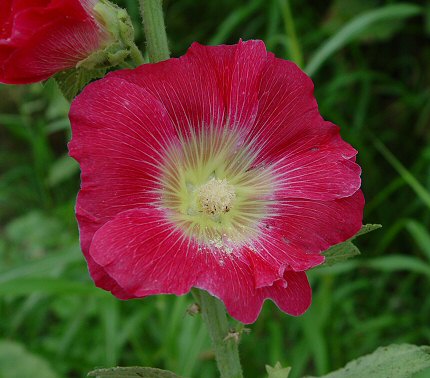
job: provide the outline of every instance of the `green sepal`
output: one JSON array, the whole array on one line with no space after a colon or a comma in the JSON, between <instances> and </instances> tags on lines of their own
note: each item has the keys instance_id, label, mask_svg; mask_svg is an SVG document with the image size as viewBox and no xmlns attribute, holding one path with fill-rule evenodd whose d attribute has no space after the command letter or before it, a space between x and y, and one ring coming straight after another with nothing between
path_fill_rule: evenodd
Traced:
<instances>
[{"instance_id":1,"label":"green sepal","mask_svg":"<svg viewBox=\"0 0 430 378\"><path fill-rule=\"evenodd\" d=\"M93 9L94 9L97 18L116 40L120 40L124 42L125 45L129 45L130 43L134 43L134 29L130 18L126 10L119 7L118 5L114 4L107 0L99 0Z\"/></svg>"},{"instance_id":2,"label":"green sepal","mask_svg":"<svg viewBox=\"0 0 430 378\"><path fill-rule=\"evenodd\" d=\"M81 61L77 64L76 68L80 68L88 70L105 69L122 64L125 60L129 57L130 53L121 43L114 43L101 50L99 50L90 55L85 59Z\"/></svg>"},{"instance_id":3,"label":"green sepal","mask_svg":"<svg viewBox=\"0 0 430 378\"><path fill-rule=\"evenodd\" d=\"M265 366L268 374L268 378L288 378L289 375L291 371L291 367L287 367L283 368L280 363L281 362L277 362L274 367L272 367L268 365Z\"/></svg>"},{"instance_id":4,"label":"green sepal","mask_svg":"<svg viewBox=\"0 0 430 378\"><path fill-rule=\"evenodd\" d=\"M130 58L137 65L143 64L143 58L134 41L134 28L129 15L126 10L106 0L99 0L94 7L94 14L98 21L110 34L110 40L105 46L77 64L77 68L84 68L89 70L105 68L105 69L117 66L130 66L126 61Z\"/></svg>"},{"instance_id":5,"label":"green sepal","mask_svg":"<svg viewBox=\"0 0 430 378\"><path fill-rule=\"evenodd\" d=\"M357 237L373 231L378 229L383 226L379 224L366 224L352 237L346 241L338 244L331 247L327 250L322 253L325 257L325 261L323 266L331 266L335 264L356 256L360 254L359 249L351 242Z\"/></svg>"},{"instance_id":6,"label":"green sepal","mask_svg":"<svg viewBox=\"0 0 430 378\"><path fill-rule=\"evenodd\" d=\"M169 371L159 369L155 368L145 367L115 367L117 368L99 369L95 370L88 373L88 377L94 377L103 378L107 377L124 378L181 378L181 377Z\"/></svg>"},{"instance_id":7,"label":"green sepal","mask_svg":"<svg viewBox=\"0 0 430 378\"><path fill-rule=\"evenodd\" d=\"M54 78L64 96L68 101L72 101L75 96L83 89L85 85L89 83L91 80L101 78L105 75L106 71L105 69L97 69L89 70L79 67L60 72L55 75Z\"/></svg>"},{"instance_id":8,"label":"green sepal","mask_svg":"<svg viewBox=\"0 0 430 378\"><path fill-rule=\"evenodd\" d=\"M129 57L131 50L135 48L134 37L134 28L129 15L125 9L123 9L107 0L99 0L94 7L95 14L100 23L107 29L113 38L114 43L113 43L104 50L102 50L102 56L93 58L92 62L99 65L101 61L97 62L97 58L108 62L112 65L118 65L125 61L125 59ZM115 56L116 60L114 62L110 56ZM91 62L81 62L85 65Z\"/></svg>"},{"instance_id":9,"label":"green sepal","mask_svg":"<svg viewBox=\"0 0 430 378\"><path fill-rule=\"evenodd\" d=\"M318 378L361 378L365 377L378 378L405 378L412 377L416 374L422 372L430 373L430 346L418 346L407 344L402 344L398 345L395 344L384 347L380 347L370 354L361 357L348 363L345 367ZM428 377L429 375L426 374L422 376ZM317 378L308 376L307 378Z\"/></svg>"}]
</instances>

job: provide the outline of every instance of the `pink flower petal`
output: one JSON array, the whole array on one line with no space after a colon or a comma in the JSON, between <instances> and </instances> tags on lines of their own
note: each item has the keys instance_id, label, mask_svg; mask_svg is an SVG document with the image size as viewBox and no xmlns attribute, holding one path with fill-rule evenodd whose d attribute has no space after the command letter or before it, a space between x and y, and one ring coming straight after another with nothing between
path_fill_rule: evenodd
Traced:
<instances>
[{"instance_id":1,"label":"pink flower petal","mask_svg":"<svg viewBox=\"0 0 430 378\"><path fill-rule=\"evenodd\" d=\"M267 249L265 245L259 251L248 249L250 248L244 248L243 252L245 254L252 269L254 280L254 288L260 288L271 285L282 277L286 266L285 260L283 252L277 252L274 254L270 252L271 248ZM280 259L277 254L282 254ZM279 240L278 244L280 244Z\"/></svg>"},{"instance_id":2,"label":"pink flower petal","mask_svg":"<svg viewBox=\"0 0 430 378\"><path fill-rule=\"evenodd\" d=\"M225 113L223 105L223 100L217 86L215 74L202 62L192 59L186 55L178 59L173 58L156 64L145 64L134 70L122 70L111 73L108 77L116 77L124 79L143 88L150 93L162 103L178 132L188 136L190 131L213 125L218 127L224 125Z\"/></svg>"},{"instance_id":3,"label":"pink flower petal","mask_svg":"<svg viewBox=\"0 0 430 378\"><path fill-rule=\"evenodd\" d=\"M234 256L224 258L220 264L219 256L216 257L208 256L207 265L197 283L196 286L207 291L218 298L223 301L229 314L236 319L246 324L253 323L257 318L260 312L265 299L271 299L285 312L291 315L298 316L305 312L311 302L311 291L305 272L293 272L289 271L285 273L282 279L278 279L273 285L255 289L254 285L252 268L245 260Z\"/></svg>"},{"instance_id":4,"label":"pink flower petal","mask_svg":"<svg viewBox=\"0 0 430 378\"><path fill-rule=\"evenodd\" d=\"M271 298L279 308L286 313L295 316L302 315L310 306L312 298L312 291L305 273L303 272L298 272L286 271L282 280L276 282L270 287L258 289L258 293L264 298ZM256 320L255 318L252 322Z\"/></svg>"},{"instance_id":5,"label":"pink flower petal","mask_svg":"<svg viewBox=\"0 0 430 378\"><path fill-rule=\"evenodd\" d=\"M186 293L194 286L204 289L222 300L231 316L245 323L251 323L256 320L265 299L270 298L284 311L292 315L301 315L311 303L311 291L305 273L287 272L271 286L255 289L251 267L241 256L224 256L199 250L198 245L186 238L183 233L166 220L163 211L155 208L128 210L122 213L99 229L94 236L89 253L90 257L100 268L97 276L93 276L97 286L115 292L121 299L126 299L156 294L172 294L181 295Z\"/></svg>"},{"instance_id":6,"label":"pink flower petal","mask_svg":"<svg viewBox=\"0 0 430 378\"><path fill-rule=\"evenodd\" d=\"M70 113L70 118L73 125L73 138L69 145L70 155L80 162L82 174L82 182L76 208L81 234L81 242L84 253L88 253L89 245L95 231L118 214L123 211L151 204L158 195L153 190L158 188L159 165L162 158L163 144L167 140L175 140L176 134L163 106L151 95L143 89L122 79L111 77L88 86L78 98L73 102Z\"/></svg>"},{"instance_id":7,"label":"pink flower petal","mask_svg":"<svg viewBox=\"0 0 430 378\"><path fill-rule=\"evenodd\" d=\"M164 211L154 208L128 210L120 214L100 228L96 233L91 244L89 255L121 288L129 298L140 297L160 293L181 295L187 293L193 285L203 266L204 254L198 251L197 243L191 241L171 223L167 220ZM103 287L107 283L97 276L96 285Z\"/></svg>"},{"instance_id":8,"label":"pink flower petal","mask_svg":"<svg viewBox=\"0 0 430 378\"><path fill-rule=\"evenodd\" d=\"M331 201L316 201L300 199L285 199L278 208L276 216L264 221L267 228L260 243L264 248L266 258L275 266L286 266L297 271L304 271L322 263L325 258L319 254L332 246L348 239L354 235L360 230L362 223L362 215L364 204L364 198L361 191L357 191L353 196Z\"/></svg>"},{"instance_id":9,"label":"pink flower petal","mask_svg":"<svg viewBox=\"0 0 430 378\"><path fill-rule=\"evenodd\" d=\"M0 40L9 37L12 24L11 20L11 16L12 0L4 0L0 1Z\"/></svg>"},{"instance_id":10,"label":"pink flower petal","mask_svg":"<svg viewBox=\"0 0 430 378\"><path fill-rule=\"evenodd\" d=\"M227 111L228 119L230 125L238 125L244 128L251 126L257 113L258 105L258 90L260 86L263 70L267 65L271 57L267 52L264 43L258 40L252 40L244 42L240 41L237 45L229 46L224 45L218 46L203 46L195 42L190 48L186 56L198 62L203 63L216 73L218 86L221 91Z\"/></svg>"},{"instance_id":11,"label":"pink flower petal","mask_svg":"<svg viewBox=\"0 0 430 378\"><path fill-rule=\"evenodd\" d=\"M294 63L275 58L263 75L259 92L259 108L256 120L251 129L249 139L254 141L261 151L255 164L275 164L276 171L282 178L282 190L283 196L321 200L328 200L350 196L360 188L360 168L350 160L358 153L350 145L342 140L339 134L339 128L331 123L323 121L319 113L316 101L313 95L313 83Z\"/></svg>"},{"instance_id":12,"label":"pink flower petal","mask_svg":"<svg viewBox=\"0 0 430 378\"><path fill-rule=\"evenodd\" d=\"M323 140L324 136L320 136L318 142L316 137L309 136L308 139L285 145L282 157L274 165L274 170L279 178L279 196L290 198L300 198L318 200L330 200L350 196L360 188L361 182L360 175L362 170L353 160L347 152L343 147L345 143L341 140L336 126L332 125L333 129L332 136ZM319 127L317 122L314 127Z\"/></svg>"},{"instance_id":13,"label":"pink flower petal","mask_svg":"<svg viewBox=\"0 0 430 378\"><path fill-rule=\"evenodd\" d=\"M219 127L226 126L227 121L230 124L248 125L252 123L256 115L258 107L258 89L263 68L267 63L267 53L263 41L248 41L232 46L225 45L212 47L194 43L183 57L169 60L155 64L146 64L134 70L125 70L114 72L111 76L122 77L145 88L161 101L165 106L170 116L178 129L186 133L190 127L196 129L213 124Z\"/></svg>"},{"instance_id":14,"label":"pink flower petal","mask_svg":"<svg viewBox=\"0 0 430 378\"><path fill-rule=\"evenodd\" d=\"M86 21L78 24L74 21L64 19L50 25L50 28L45 28L36 34L17 49L10 55L3 68L4 72L0 80L3 82L16 84L34 82L45 80L57 72L65 69L72 68L80 61L86 58L94 51L98 49L100 41L100 33L96 24L91 20Z\"/></svg>"}]
</instances>

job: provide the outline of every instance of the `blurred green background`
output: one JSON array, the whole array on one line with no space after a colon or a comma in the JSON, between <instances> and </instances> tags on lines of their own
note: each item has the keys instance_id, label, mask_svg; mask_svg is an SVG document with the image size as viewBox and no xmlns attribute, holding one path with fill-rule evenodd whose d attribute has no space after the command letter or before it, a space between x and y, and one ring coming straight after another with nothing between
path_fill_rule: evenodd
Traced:
<instances>
[{"instance_id":1,"label":"blurred green background","mask_svg":"<svg viewBox=\"0 0 430 378\"><path fill-rule=\"evenodd\" d=\"M419 1L335 0L330 1L274 0L219 0L215 1L171 0L165 2L166 22L173 57L182 55L193 41L209 44L234 43L240 39L262 38L269 49L281 57L294 60L312 76L316 87L315 93L323 116L341 126L343 137L359 150L359 162L363 168L363 188L367 201L364 223L381 223L385 227L357 240L363 255L332 267L309 272L315 297L310 310L299 319L285 315L268 302L258 320L242 338L241 355L246 377L265 377L264 364L293 365L291 378L307 374L320 375L344 365L347 361L391 343L430 344L430 2ZM215 377L216 373L207 333L199 316L191 317L185 313L192 297L161 296L123 302L94 287L79 249L77 228L73 208L79 185L79 171L76 163L67 156L66 144L70 137L68 106L53 82L28 86L0 86L0 378L26 378L83 377L95 367L143 365L169 369L186 377ZM138 45L145 48L136 0L117 2L127 7L135 23Z\"/></svg>"}]
</instances>

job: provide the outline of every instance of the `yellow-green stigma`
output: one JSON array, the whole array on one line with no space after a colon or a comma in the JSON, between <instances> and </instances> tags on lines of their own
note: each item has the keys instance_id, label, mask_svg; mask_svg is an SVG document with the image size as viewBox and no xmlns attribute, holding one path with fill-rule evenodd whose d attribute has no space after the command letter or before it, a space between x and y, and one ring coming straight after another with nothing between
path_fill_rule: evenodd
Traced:
<instances>
[{"instance_id":1,"label":"yellow-green stigma","mask_svg":"<svg viewBox=\"0 0 430 378\"><path fill-rule=\"evenodd\" d=\"M249 244L260 235L259 221L267 215L268 207L273 189L273 176L270 169L252 167L255 157L250 147L243 144L238 132L209 128L198 135L192 134L169 148L163 163L160 194L160 206L166 209L170 220L183 230L185 235L195 240L204 247L215 248L228 253L238 246Z\"/></svg>"}]
</instances>

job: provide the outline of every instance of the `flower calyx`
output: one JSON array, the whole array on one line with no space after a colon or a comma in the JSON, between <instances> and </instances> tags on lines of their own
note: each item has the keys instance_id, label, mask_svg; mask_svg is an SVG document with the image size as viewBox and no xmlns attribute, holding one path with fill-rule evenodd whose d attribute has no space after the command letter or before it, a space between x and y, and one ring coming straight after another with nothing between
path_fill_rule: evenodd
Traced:
<instances>
[{"instance_id":1,"label":"flower calyx","mask_svg":"<svg viewBox=\"0 0 430 378\"><path fill-rule=\"evenodd\" d=\"M136 49L134 41L134 29L130 17L125 9L123 9L107 0L99 0L93 8L93 14L100 27L105 30L108 36L107 41L103 47L78 63L76 68L83 68L89 70L108 68L121 65L130 57L132 49Z\"/></svg>"}]
</instances>

